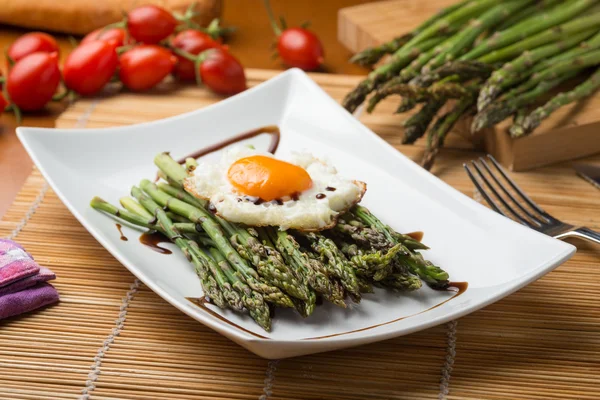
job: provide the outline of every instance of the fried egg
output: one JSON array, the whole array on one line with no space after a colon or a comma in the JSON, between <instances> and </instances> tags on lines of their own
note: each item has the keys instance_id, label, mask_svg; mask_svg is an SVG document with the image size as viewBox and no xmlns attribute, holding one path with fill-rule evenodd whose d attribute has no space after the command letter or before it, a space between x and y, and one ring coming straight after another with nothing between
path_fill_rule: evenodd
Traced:
<instances>
[{"instance_id":1,"label":"fried egg","mask_svg":"<svg viewBox=\"0 0 600 400\"><path fill-rule=\"evenodd\" d=\"M224 152L220 161L216 163L200 163L191 176L184 181L185 190L197 197L210 201L212 211L230 222L241 223L251 226L277 226L284 230L291 228L306 231L315 231L330 228L335 225L338 215L346 211L361 200L366 190L366 183L350 180L339 175L332 165L315 157L309 153L296 153L287 161L277 159L274 155L247 147L235 147Z\"/></svg>"}]
</instances>

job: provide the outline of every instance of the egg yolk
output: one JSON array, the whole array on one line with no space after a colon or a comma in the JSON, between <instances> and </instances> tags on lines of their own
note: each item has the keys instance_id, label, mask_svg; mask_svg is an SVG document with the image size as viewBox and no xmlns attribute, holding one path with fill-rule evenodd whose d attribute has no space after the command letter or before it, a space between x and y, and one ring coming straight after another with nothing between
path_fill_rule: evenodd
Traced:
<instances>
[{"instance_id":1,"label":"egg yolk","mask_svg":"<svg viewBox=\"0 0 600 400\"><path fill-rule=\"evenodd\" d=\"M239 159L231 165L228 171L228 178L232 185L240 192L246 195L256 197L266 201L270 201L304 191L312 187L312 180L306 170L302 168L287 162L268 157L258 155Z\"/></svg>"}]
</instances>

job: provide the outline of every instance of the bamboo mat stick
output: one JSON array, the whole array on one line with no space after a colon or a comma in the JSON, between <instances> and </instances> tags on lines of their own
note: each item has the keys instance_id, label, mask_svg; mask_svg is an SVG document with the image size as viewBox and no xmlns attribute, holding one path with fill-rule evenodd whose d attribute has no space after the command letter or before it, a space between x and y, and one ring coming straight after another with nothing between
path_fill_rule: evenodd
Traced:
<instances>
[{"instance_id":1,"label":"bamboo mat stick","mask_svg":"<svg viewBox=\"0 0 600 400\"><path fill-rule=\"evenodd\" d=\"M535 283L501 301L462 319L458 325L439 326L416 334L356 348L274 362L261 359L177 311L141 284L93 239L68 212L50 189L16 237L40 263L50 266L57 274L56 286L61 294L61 304L0 323L0 399L75 399L88 392L91 399L288 399L451 399L600 399L600 388L597 383L600 361L600 300L596 297L600 255L598 248L585 246L566 264ZM66 111L56 124L62 127L75 126L99 127L130 124L174 115L214 103L221 98L198 88L184 87L157 97L128 94L96 100L82 100ZM550 211L572 222L600 228L598 192L574 176L568 165L558 165L515 176L517 181L532 198ZM441 153L435 172L448 183L471 197L474 192L460 165L475 156L468 143L458 137L448 141L449 150ZM0 236L5 236L18 226L46 184L35 170L0 224ZM419 159L422 147L401 146L398 119L386 114L397 104L390 100L373 114L361 119L410 158ZM360 78L313 74L314 80L336 99L340 99ZM275 75L272 71L247 70L251 86ZM125 319L118 319L123 306L127 313ZM109 347L99 351L107 340L112 340Z\"/></svg>"}]
</instances>

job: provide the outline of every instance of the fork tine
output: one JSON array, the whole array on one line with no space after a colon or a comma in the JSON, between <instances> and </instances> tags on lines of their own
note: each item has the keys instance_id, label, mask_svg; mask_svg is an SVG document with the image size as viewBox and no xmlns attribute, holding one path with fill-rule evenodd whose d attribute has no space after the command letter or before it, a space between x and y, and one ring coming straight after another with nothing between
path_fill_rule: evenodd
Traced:
<instances>
[{"instance_id":1,"label":"fork tine","mask_svg":"<svg viewBox=\"0 0 600 400\"><path fill-rule=\"evenodd\" d=\"M486 158L480 157L480 162L497 185L507 197L509 197L516 206L530 219L540 227L547 221L542 221L540 220L528 210L522 206L520 202L512 195L500 181L495 174L491 169L485 159Z\"/></svg>"},{"instance_id":2,"label":"fork tine","mask_svg":"<svg viewBox=\"0 0 600 400\"><path fill-rule=\"evenodd\" d=\"M504 170L495 159L493 156L488 154L487 157L491 160L495 167L517 194L519 194L522 199L530 206L536 211L549 221L556 220L552 217L542 209L521 190L517 185L504 171Z\"/></svg>"},{"instance_id":3,"label":"fork tine","mask_svg":"<svg viewBox=\"0 0 600 400\"><path fill-rule=\"evenodd\" d=\"M516 219L523 224L530 227L533 227L532 223L528 220L520 216L509 203L499 194L490 182L488 178L486 177L476 161L471 161L474 167L478 173L480 178L487 187L493 194L502 204L506 210L508 210L512 217L508 217ZM508 216L504 212L503 215Z\"/></svg>"},{"instance_id":4,"label":"fork tine","mask_svg":"<svg viewBox=\"0 0 600 400\"><path fill-rule=\"evenodd\" d=\"M467 163L464 163L463 166L474 185L479 192L493 210L507 217L508 217L495 201L492 199L482 187L479 182L475 177Z\"/></svg>"}]
</instances>

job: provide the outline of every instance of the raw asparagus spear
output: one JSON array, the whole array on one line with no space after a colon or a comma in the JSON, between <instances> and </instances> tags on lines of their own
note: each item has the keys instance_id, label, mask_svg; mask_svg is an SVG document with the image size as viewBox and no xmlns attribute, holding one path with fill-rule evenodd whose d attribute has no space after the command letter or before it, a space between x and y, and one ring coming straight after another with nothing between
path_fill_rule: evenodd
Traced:
<instances>
[{"instance_id":1,"label":"raw asparagus spear","mask_svg":"<svg viewBox=\"0 0 600 400\"><path fill-rule=\"evenodd\" d=\"M395 38L393 40L382 45L366 49L363 51L358 53L351 58L350 62L365 66L370 66L378 62L384 55L393 53L399 50L418 34L443 18L456 11L472 1L473 0L466 0L450 6L443 9L427 20L412 32L403 35ZM448 24L445 30L441 28L438 32L442 31L448 34L452 27Z\"/></svg>"},{"instance_id":2,"label":"raw asparagus spear","mask_svg":"<svg viewBox=\"0 0 600 400\"><path fill-rule=\"evenodd\" d=\"M363 66L371 66L375 64L383 57L387 54L392 54L397 51L416 35L412 32L409 33L399 36L379 46L368 48L354 55L350 60L351 63L357 64Z\"/></svg>"},{"instance_id":3,"label":"raw asparagus spear","mask_svg":"<svg viewBox=\"0 0 600 400\"><path fill-rule=\"evenodd\" d=\"M439 85L436 85L435 89L430 90L430 88L404 83L383 88L377 91L375 95L370 98L367 110L368 112L372 112L378 102L384 98L394 94L401 95L406 98L410 98L420 102L431 100L435 101L440 99L461 98L465 96L467 92L463 85L457 83L450 82Z\"/></svg>"},{"instance_id":4,"label":"raw asparagus spear","mask_svg":"<svg viewBox=\"0 0 600 400\"><path fill-rule=\"evenodd\" d=\"M590 51L595 50L600 48L600 30L596 34L584 42L580 43L577 47L575 47L568 51L562 52L555 56L547 59L540 62L534 66L531 72L536 73L540 72L546 69L559 62L569 59L573 59Z\"/></svg>"},{"instance_id":5,"label":"raw asparagus spear","mask_svg":"<svg viewBox=\"0 0 600 400\"><path fill-rule=\"evenodd\" d=\"M534 89L522 94L498 103L494 103L489 106L477 114L473 121L471 128L472 132L476 132L484 128L492 126L510 116L520 108L534 103L538 98L565 81L572 78L580 72L578 70L566 72L566 73L554 79L540 82Z\"/></svg>"},{"instance_id":6,"label":"raw asparagus spear","mask_svg":"<svg viewBox=\"0 0 600 400\"><path fill-rule=\"evenodd\" d=\"M454 61L439 68L427 73L422 74L412 80L409 84L427 87L436 82L448 77L456 77L452 80L459 81L465 79L482 78L486 78L490 76L494 70L492 65L487 64L476 61Z\"/></svg>"},{"instance_id":7,"label":"raw asparagus spear","mask_svg":"<svg viewBox=\"0 0 600 400\"><path fill-rule=\"evenodd\" d=\"M558 26L546 30L526 39L506 47L489 52L482 56L477 58L478 61L491 64L511 59L520 55L525 51L530 50L543 45L561 40L566 39L573 35L586 30L600 27L600 12L594 12L589 15L583 16ZM465 60L465 57L460 58Z\"/></svg>"},{"instance_id":8,"label":"raw asparagus spear","mask_svg":"<svg viewBox=\"0 0 600 400\"><path fill-rule=\"evenodd\" d=\"M146 179L140 183L140 187L154 200L162 206L174 212L187 218L193 222L199 224L202 228L212 239L226 258L234 267L245 280L252 289L257 291L263 295L266 301L285 307L293 307L293 304L288 296L281 291L278 287L273 285L272 282L277 282L283 285L286 283L278 281L281 275L274 271L270 270L268 265L263 272L263 278L268 277L267 282L261 280L255 270L249 266L246 260L240 256L232 246L219 225L206 210L192 206L159 190L156 185Z\"/></svg>"},{"instance_id":9,"label":"raw asparagus spear","mask_svg":"<svg viewBox=\"0 0 600 400\"><path fill-rule=\"evenodd\" d=\"M558 78L562 75L568 74L571 72L577 72L587 67L599 65L600 63L600 48L583 54L571 60L565 60L554 65L542 71L531 76L528 83L533 84L537 84L549 80ZM599 20L600 18L600 14L598 14Z\"/></svg>"},{"instance_id":10,"label":"raw asparagus spear","mask_svg":"<svg viewBox=\"0 0 600 400\"><path fill-rule=\"evenodd\" d=\"M429 61L423 69L426 72L431 71L441 66L446 62L455 60L464 50L471 47L479 35L501 22L502 18L517 12L533 2L533 0L519 0L521 1L504 2L490 9L474 20L470 22L468 26L454 36L454 40L449 40L441 45L441 51L436 57ZM590 0L580 0L584 2Z\"/></svg>"},{"instance_id":11,"label":"raw asparagus spear","mask_svg":"<svg viewBox=\"0 0 600 400\"><path fill-rule=\"evenodd\" d=\"M475 103L475 92L459 100L453 109L438 119L431 130L429 132L428 137L427 148L422 161L422 165L425 169L429 170L432 166L439 151L443 144L446 137L459 118L465 114Z\"/></svg>"},{"instance_id":12,"label":"raw asparagus spear","mask_svg":"<svg viewBox=\"0 0 600 400\"><path fill-rule=\"evenodd\" d=\"M572 19L586 9L599 2L596 0L578 0L559 7L553 8L545 12L536 14L529 19L513 26L503 31L498 31L461 58L464 60L474 60L488 53L493 50L505 47L515 43L545 30L561 24Z\"/></svg>"},{"instance_id":13,"label":"raw asparagus spear","mask_svg":"<svg viewBox=\"0 0 600 400\"><path fill-rule=\"evenodd\" d=\"M593 34L595 30L586 30L561 41L543 46L530 51L525 52L519 57L514 60L503 65L500 69L496 70L482 88L480 92L477 104L478 111L481 111L495 99L502 90L527 77L528 70L540 60L551 57L575 46Z\"/></svg>"},{"instance_id":14,"label":"raw asparagus spear","mask_svg":"<svg viewBox=\"0 0 600 400\"><path fill-rule=\"evenodd\" d=\"M421 110L404 122L404 135L402 141L403 144L411 144L413 143L424 135L431 122L440 109L441 109L447 100L443 99L441 100L433 100L426 103L421 109Z\"/></svg>"},{"instance_id":15,"label":"raw asparagus spear","mask_svg":"<svg viewBox=\"0 0 600 400\"><path fill-rule=\"evenodd\" d=\"M354 112L370 93L379 86L390 79L415 59L421 54L429 51L441 42L445 40L445 37L436 37L410 47L404 46L391 57L389 62L379 67L369 74L366 79L360 82L358 86L345 97L342 104L349 112Z\"/></svg>"},{"instance_id":16,"label":"raw asparagus spear","mask_svg":"<svg viewBox=\"0 0 600 400\"><path fill-rule=\"evenodd\" d=\"M408 42L406 46L410 46L439 35L440 32L452 25L457 23L469 21L472 17L477 16L483 13L491 7L495 6L497 2L492 0L482 0L478 1L469 2L438 19L432 24L423 30Z\"/></svg>"},{"instance_id":17,"label":"raw asparagus spear","mask_svg":"<svg viewBox=\"0 0 600 400\"><path fill-rule=\"evenodd\" d=\"M532 16L539 15L542 11L551 9L558 4L562 4L565 0L541 0L520 11L504 21L496 30L500 32L517 25L527 20Z\"/></svg>"},{"instance_id":18,"label":"raw asparagus spear","mask_svg":"<svg viewBox=\"0 0 600 400\"><path fill-rule=\"evenodd\" d=\"M546 118L560 107L581 99L588 96L600 87L600 69L598 69L591 77L571 91L560 93L544 105L536 109L530 114L519 124L514 124L510 131L513 137L519 137L529 133L541 124L542 120Z\"/></svg>"}]
</instances>

